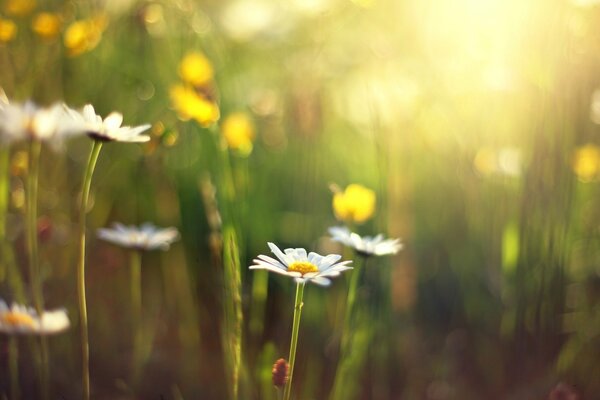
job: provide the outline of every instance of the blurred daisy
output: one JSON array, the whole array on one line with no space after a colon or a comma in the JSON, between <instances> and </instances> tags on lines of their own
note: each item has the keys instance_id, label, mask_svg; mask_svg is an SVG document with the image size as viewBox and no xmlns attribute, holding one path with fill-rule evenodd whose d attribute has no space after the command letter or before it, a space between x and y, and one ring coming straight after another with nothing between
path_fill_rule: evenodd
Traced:
<instances>
[{"instance_id":1,"label":"blurred daisy","mask_svg":"<svg viewBox=\"0 0 600 400\"><path fill-rule=\"evenodd\" d=\"M68 134L66 129L70 119L67 113L64 105L57 103L47 108L41 107L30 101L23 104L13 103L7 103L0 107L0 133L4 142L33 139L48 142L55 146L59 146Z\"/></svg>"},{"instance_id":2,"label":"blurred daisy","mask_svg":"<svg viewBox=\"0 0 600 400\"><path fill-rule=\"evenodd\" d=\"M400 243L400 239L384 239L383 235L379 234L374 237L367 236L363 237L351 231L345 227L330 227L329 232L333 240L339 242L356 250L356 252L365 256L369 256L373 255L378 256L382 256L395 254L402 249L403 245Z\"/></svg>"},{"instance_id":3,"label":"blurred daisy","mask_svg":"<svg viewBox=\"0 0 600 400\"><path fill-rule=\"evenodd\" d=\"M162 229L157 227L150 223L145 223L139 227L133 226L128 226L118 223L114 223L112 229L106 228L98 229L97 234L100 239L104 240L123 247L141 250L152 250L156 249L165 250L169 249L170 245L179 238L179 233L176 228L171 227Z\"/></svg>"},{"instance_id":4,"label":"blurred daisy","mask_svg":"<svg viewBox=\"0 0 600 400\"><path fill-rule=\"evenodd\" d=\"M301 248L291 248L285 249L283 253L275 244L269 242L268 245L271 250L279 260L270 257L265 255L259 255L258 258L253 260L255 264L249 267L251 269L264 269L294 278L297 283L305 283L309 281L323 286L327 286L331 283L329 278L338 276L342 272L353 268L346 265L353 261L346 261L338 262L342 256L334 254L323 256L313 252L307 253L305 249Z\"/></svg>"},{"instance_id":5,"label":"blurred daisy","mask_svg":"<svg viewBox=\"0 0 600 400\"><path fill-rule=\"evenodd\" d=\"M336 218L343 221L350 222L362 223L369 219L373 214L375 210L376 195L374 191L358 184L349 184L345 191L337 190L334 194L332 204Z\"/></svg>"},{"instance_id":6,"label":"blurred daisy","mask_svg":"<svg viewBox=\"0 0 600 400\"><path fill-rule=\"evenodd\" d=\"M65 310L44 311L40 317L36 311L32 308L14 303L10 307L2 300L0 300L0 332L8 334L38 334L42 335L59 333L67 329L71 325Z\"/></svg>"},{"instance_id":7,"label":"blurred daisy","mask_svg":"<svg viewBox=\"0 0 600 400\"><path fill-rule=\"evenodd\" d=\"M82 131L92 138L99 141L106 142L114 141L123 142L146 142L150 140L149 136L140 134L150 128L151 124L146 124L134 127L122 126L123 116L120 112L112 112L104 119L95 113L94 107L89 103L80 111L69 109L69 113L72 118L71 130L78 131Z\"/></svg>"}]
</instances>

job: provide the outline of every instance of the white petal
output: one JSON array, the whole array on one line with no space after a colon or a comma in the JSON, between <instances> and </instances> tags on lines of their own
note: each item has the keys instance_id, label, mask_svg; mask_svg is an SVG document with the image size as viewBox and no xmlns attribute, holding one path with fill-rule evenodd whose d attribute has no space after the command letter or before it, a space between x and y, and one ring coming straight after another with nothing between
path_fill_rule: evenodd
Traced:
<instances>
[{"instance_id":1,"label":"white petal","mask_svg":"<svg viewBox=\"0 0 600 400\"><path fill-rule=\"evenodd\" d=\"M117 112L112 112L105 118L103 123L106 128L110 130L114 130L118 129L121 125L123 120L123 116L121 113Z\"/></svg>"},{"instance_id":2,"label":"white petal","mask_svg":"<svg viewBox=\"0 0 600 400\"><path fill-rule=\"evenodd\" d=\"M282 263L287 266L291 263L290 258L283 253L276 245L268 241L268 245L271 250Z\"/></svg>"}]
</instances>

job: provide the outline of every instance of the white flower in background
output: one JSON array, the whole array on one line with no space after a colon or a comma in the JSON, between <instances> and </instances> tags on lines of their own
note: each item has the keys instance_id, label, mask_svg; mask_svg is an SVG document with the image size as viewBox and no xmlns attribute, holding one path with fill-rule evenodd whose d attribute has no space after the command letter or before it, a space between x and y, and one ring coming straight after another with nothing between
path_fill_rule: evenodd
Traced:
<instances>
[{"instance_id":1,"label":"white flower in background","mask_svg":"<svg viewBox=\"0 0 600 400\"><path fill-rule=\"evenodd\" d=\"M297 283L304 283L308 281L324 286L328 286L331 282L329 278L339 276L341 272L351 269L353 267L346 266L353 261L347 261L337 262L341 259L340 255L332 254L323 256L313 252L307 253L305 249L301 248L288 248L282 252L274 243L268 243L269 247L279 260L270 257L265 255L259 255L258 258L253 260L255 264L249 267L251 269L263 269L291 277L293 277Z\"/></svg>"},{"instance_id":2,"label":"white flower in background","mask_svg":"<svg viewBox=\"0 0 600 400\"><path fill-rule=\"evenodd\" d=\"M0 109L9 104L9 102L5 92L1 87L0 89Z\"/></svg>"},{"instance_id":3,"label":"white flower in background","mask_svg":"<svg viewBox=\"0 0 600 400\"><path fill-rule=\"evenodd\" d=\"M592 97L590 103L590 119L596 124L600 124L600 89L597 89L593 92Z\"/></svg>"},{"instance_id":4,"label":"white flower in background","mask_svg":"<svg viewBox=\"0 0 600 400\"><path fill-rule=\"evenodd\" d=\"M30 101L22 104L0 101L0 121L0 130L1 140L5 143L23 140L38 140L47 142L56 147L60 146L69 133L67 128L70 122L70 118L64 105L56 103L48 107L41 107Z\"/></svg>"},{"instance_id":5,"label":"white flower in background","mask_svg":"<svg viewBox=\"0 0 600 400\"><path fill-rule=\"evenodd\" d=\"M379 256L390 255L395 254L402 249L403 245L400 243L400 239L384 239L382 234L372 237L367 236L363 237L357 234L352 232L346 227L330 227L329 232L333 240L341 243L347 246L354 248L357 252L366 256L374 255Z\"/></svg>"},{"instance_id":6,"label":"white flower in background","mask_svg":"<svg viewBox=\"0 0 600 400\"><path fill-rule=\"evenodd\" d=\"M7 334L36 334L43 335L59 333L67 329L71 325L65 310L44 311L40 317L33 308L13 303L10 308L3 300L0 300L0 332Z\"/></svg>"},{"instance_id":7,"label":"white flower in background","mask_svg":"<svg viewBox=\"0 0 600 400\"><path fill-rule=\"evenodd\" d=\"M179 233L177 229L173 227L165 228L158 228L150 223L145 223L139 227L133 226L126 226L120 223L114 223L112 229L108 228L104 228L98 229L97 234L100 239L104 240L123 247L141 250L152 250L156 249L165 250L169 249L170 245L179 238Z\"/></svg>"},{"instance_id":8,"label":"white flower in background","mask_svg":"<svg viewBox=\"0 0 600 400\"><path fill-rule=\"evenodd\" d=\"M80 112L69 108L69 113L72 119L70 130L83 132L95 140L104 141L133 142L146 142L150 140L149 136L140 134L150 128L151 124L146 124L134 127L125 126L121 126L123 119L123 114L116 112L112 112L104 119L95 113L94 107L88 103Z\"/></svg>"}]
</instances>

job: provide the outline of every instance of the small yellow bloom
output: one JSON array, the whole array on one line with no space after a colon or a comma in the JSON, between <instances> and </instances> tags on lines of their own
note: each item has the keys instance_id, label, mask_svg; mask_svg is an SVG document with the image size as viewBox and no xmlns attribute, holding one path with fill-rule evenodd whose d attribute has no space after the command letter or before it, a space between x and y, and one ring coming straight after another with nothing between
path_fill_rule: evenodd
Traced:
<instances>
[{"instance_id":1,"label":"small yellow bloom","mask_svg":"<svg viewBox=\"0 0 600 400\"><path fill-rule=\"evenodd\" d=\"M184 120L195 119L201 126L205 127L209 126L218 121L220 114L217 104L199 95L190 87L182 85L173 85L170 90L170 96L174 107L177 112L180 119Z\"/></svg>"},{"instance_id":2,"label":"small yellow bloom","mask_svg":"<svg viewBox=\"0 0 600 400\"><path fill-rule=\"evenodd\" d=\"M573 170L580 180L586 182L597 180L600 174L600 147L592 144L587 144L576 149L573 157L572 166Z\"/></svg>"},{"instance_id":3,"label":"small yellow bloom","mask_svg":"<svg viewBox=\"0 0 600 400\"><path fill-rule=\"evenodd\" d=\"M0 43L6 43L12 41L16 37L17 31L17 27L15 23L11 20L5 19L0 18Z\"/></svg>"},{"instance_id":4,"label":"small yellow bloom","mask_svg":"<svg viewBox=\"0 0 600 400\"><path fill-rule=\"evenodd\" d=\"M179 73L183 81L197 87L206 85L212 81L214 76L214 71L211 63L204 54L197 52L193 52L187 54L182 60L179 66Z\"/></svg>"},{"instance_id":5,"label":"small yellow bloom","mask_svg":"<svg viewBox=\"0 0 600 400\"><path fill-rule=\"evenodd\" d=\"M252 145L255 134L254 125L249 115L244 112L236 112L227 116L223 122L221 130L229 148L248 154L252 151Z\"/></svg>"},{"instance_id":6,"label":"small yellow bloom","mask_svg":"<svg viewBox=\"0 0 600 400\"><path fill-rule=\"evenodd\" d=\"M55 13L43 12L35 16L32 22L32 28L35 33L39 36L45 39L53 39L59 34L61 26L61 19L59 15Z\"/></svg>"},{"instance_id":7,"label":"small yellow bloom","mask_svg":"<svg viewBox=\"0 0 600 400\"><path fill-rule=\"evenodd\" d=\"M97 46L101 39L102 33L106 27L107 21L105 15L100 15L91 18L75 21L68 26L64 35L64 42L65 46L68 50L68 55L72 56L76 56L93 49Z\"/></svg>"},{"instance_id":8,"label":"small yellow bloom","mask_svg":"<svg viewBox=\"0 0 600 400\"><path fill-rule=\"evenodd\" d=\"M375 205L376 199L375 192L367 188L357 184L349 184L344 192L338 192L333 195L333 208L337 219L349 222L363 223L372 216L375 210Z\"/></svg>"},{"instance_id":9,"label":"small yellow bloom","mask_svg":"<svg viewBox=\"0 0 600 400\"><path fill-rule=\"evenodd\" d=\"M13 16L21 17L29 15L36 7L36 0L7 0L4 7L6 14Z\"/></svg>"}]
</instances>

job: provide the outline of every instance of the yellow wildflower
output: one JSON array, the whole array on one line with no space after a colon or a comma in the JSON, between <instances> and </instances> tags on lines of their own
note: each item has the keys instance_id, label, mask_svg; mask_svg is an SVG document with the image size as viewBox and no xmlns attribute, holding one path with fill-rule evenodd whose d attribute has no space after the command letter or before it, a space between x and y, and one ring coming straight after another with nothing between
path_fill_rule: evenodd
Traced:
<instances>
[{"instance_id":1,"label":"yellow wildflower","mask_svg":"<svg viewBox=\"0 0 600 400\"><path fill-rule=\"evenodd\" d=\"M36 0L7 0L4 7L6 14L13 16L21 17L29 15L36 7Z\"/></svg>"},{"instance_id":2,"label":"yellow wildflower","mask_svg":"<svg viewBox=\"0 0 600 400\"><path fill-rule=\"evenodd\" d=\"M333 208L337 219L349 222L363 223L372 216L375 210L375 205L376 197L374 191L357 184L349 184L344 192L340 192L334 193L333 200Z\"/></svg>"},{"instance_id":3,"label":"yellow wildflower","mask_svg":"<svg viewBox=\"0 0 600 400\"><path fill-rule=\"evenodd\" d=\"M204 54L197 52L187 53L180 63L179 68L179 73L183 81L197 87L206 85L212 81L214 75L214 71L211 63Z\"/></svg>"},{"instance_id":4,"label":"yellow wildflower","mask_svg":"<svg viewBox=\"0 0 600 400\"><path fill-rule=\"evenodd\" d=\"M248 154L252 151L252 146L255 135L255 130L253 122L249 115L244 112L235 112L227 116L222 124L221 131L229 148Z\"/></svg>"},{"instance_id":5,"label":"yellow wildflower","mask_svg":"<svg viewBox=\"0 0 600 400\"><path fill-rule=\"evenodd\" d=\"M576 149L573 157L572 166L573 170L580 180L587 182L598 179L600 172L600 147L592 144L587 144Z\"/></svg>"},{"instance_id":6,"label":"yellow wildflower","mask_svg":"<svg viewBox=\"0 0 600 400\"><path fill-rule=\"evenodd\" d=\"M103 30L105 29L107 23L106 16L102 15L94 17L75 21L68 26L64 35L64 43L70 56L76 56L93 49L97 46L101 39Z\"/></svg>"},{"instance_id":7,"label":"yellow wildflower","mask_svg":"<svg viewBox=\"0 0 600 400\"><path fill-rule=\"evenodd\" d=\"M11 20L5 19L0 18L0 43L6 43L12 41L16 37L17 31L17 27L15 23Z\"/></svg>"},{"instance_id":8,"label":"yellow wildflower","mask_svg":"<svg viewBox=\"0 0 600 400\"><path fill-rule=\"evenodd\" d=\"M177 112L180 119L184 120L195 119L201 126L205 127L209 126L218 121L220 115L218 106L213 102L199 95L190 87L178 84L171 87L170 92L170 96L174 107Z\"/></svg>"},{"instance_id":9,"label":"yellow wildflower","mask_svg":"<svg viewBox=\"0 0 600 400\"><path fill-rule=\"evenodd\" d=\"M59 33L61 25L61 19L59 15L55 13L43 12L35 16L32 22L32 30L39 36L45 39L52 39L56 37Z\"/></svg>"}]
</instances>

